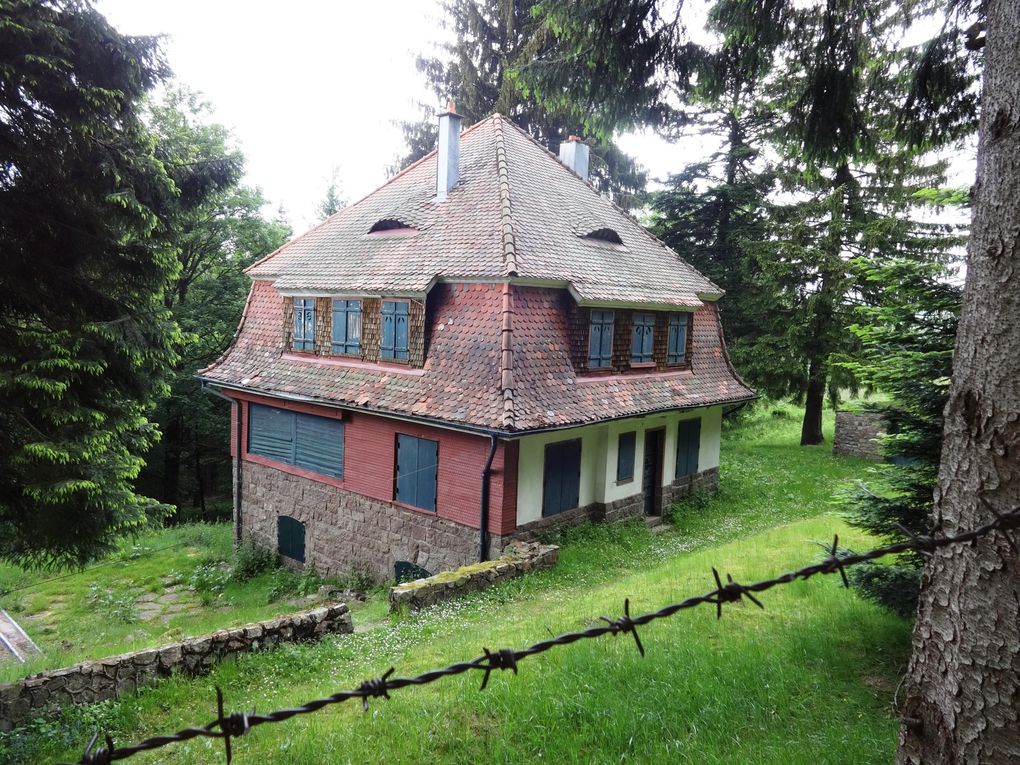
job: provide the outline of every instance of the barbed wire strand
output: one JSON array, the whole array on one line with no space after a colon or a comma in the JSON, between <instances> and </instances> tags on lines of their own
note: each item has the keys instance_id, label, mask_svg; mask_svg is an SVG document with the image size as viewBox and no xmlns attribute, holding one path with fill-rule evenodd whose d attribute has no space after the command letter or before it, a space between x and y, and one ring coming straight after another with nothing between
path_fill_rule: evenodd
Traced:
<instances>
[{"instance_id":1,"label":"barbed wire strand","mask_svg":"<svg viewBox=\"0 0 1020 765\"><path fill-rule=\"evenodd\" d=\"M681 611L707 604L715 605L717 619L722 617L723 605L748 600L763 610L765 605L755 596L774 587L817 576L839 573L844 587L850 587L845 568L909 551L930 555L940 548L971 543L994 533L1001 535L1013 550L1017 548L1009 533L1020 527L1020 508L1005 514L989 508L996 519L970 531L951 536L917 535L907 532L909 539L861 553L840 554L838 534L824 560L778 576L751 584L741 584L727 574L724 582L718 571L712 568L715 589L637 616L630 616L629 598L624 600L624 614L615 618L599 617L604 624L550 638L521 649L502 648L495 651L483 648L483 654L473 660L458 662L411 677L392 677L395 671L392 667L379 677L364 681L358 687L306 702L300 706L263 714L254 711L225 714L222 690L216 689L217 718L204 726L186 728L172 734L152 737L130 746L117 747L110 736L104 736L105 747L95 748L100 733L95 734L77 765L106 765L140 753L199 738L223 739L227 764L232 760L232 741L259 725L282 722L296 716L314 713L328 706L359 698L366 711L372 698L390 699L390 692L413 686L427 685L443 678L475 671L483 672L480 690L486 689L492 671L509 670L517 674L519 662L557 647L607 635L632 634L641 657L646 653L636 629L657 620L668 618Z\"/></svg>"}]
</instances>

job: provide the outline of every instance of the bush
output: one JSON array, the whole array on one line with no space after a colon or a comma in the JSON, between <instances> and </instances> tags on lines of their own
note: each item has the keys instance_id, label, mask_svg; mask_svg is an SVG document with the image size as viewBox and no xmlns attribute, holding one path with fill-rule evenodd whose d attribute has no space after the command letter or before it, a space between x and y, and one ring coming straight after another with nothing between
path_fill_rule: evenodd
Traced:
<instances>
[{"instance_id":1,"label":"bush","mask_svg":"<svg viewBox=\"0 0 1020 765\"><path fill-rule=\"evenodd\" d=\"M137 619L134 597L127 593L115 593L96 584L91 584L86 595L86 601L105 617L111 619L130 623Z\"/></svg>"},{"instance_id":2,"label":"bush","mask_svg":"<svg viewBox=\"0 0 1020 765\"><path fill-rule=\"evenodd\" d=\"M872 563L853 567L848 573L851 584L864 597L890 610L905 619L913 619L916 613L921 574L920 569L913 565L879 564Z\"/></svg>"},{"instance_id":3,"label":"bush","mask_svg":"<svg viewBox=\"0 0 1020 765\"><path fill-rule=\"evenodd\" d=\"M207 562L198 565L192 572L187 581L189 585L200 597L202 604L208 606L223 593L230 578L218 562Z\"/></svg>"},{"instance_id":4,"label":"bush","mask_svg":"<svg viewBox=\"0 0 1020 765\"><path fill-rule=\"evenodd\" d=\"M278 557L275 552L250 539L245 541L235 549L232 577L237 582L249 581L264 572L276 568L279 564Z\"/></svg>"}]
</instances>

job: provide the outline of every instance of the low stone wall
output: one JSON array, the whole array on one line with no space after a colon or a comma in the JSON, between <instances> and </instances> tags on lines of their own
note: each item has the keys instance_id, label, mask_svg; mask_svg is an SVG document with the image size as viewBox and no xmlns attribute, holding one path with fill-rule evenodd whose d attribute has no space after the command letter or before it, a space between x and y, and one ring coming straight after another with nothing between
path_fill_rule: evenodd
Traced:
<instances>
[{"instance_id":1,"label":"low stone wall","mask_svg":"<svg viewBox=\"0 0 1020 765\"><path fill-rule=\"evenodd\" d=\"M669 486L663 488L663 506L667 509L674 503L687 497L694 491L708 491L713 492L718 489L719 481L719 468L716 467L677 479Z\"/></svg>"},{"instance_id":2,"label":"low stone wall","mask_svg":"<svg viewBox=\"0 0 1020 765\"><path fill-rule=\"evenodd\" d=\"M431 577L401 584L391 588L389 598L391 611L406 605L412 611L471 592L487 588L492 584L521 576L532 571L552 567L558 560L559 548L554 545L516 542L509 546L504 556L499 559L462 567L453 571L440 573Z\"/></svg>"},{"instance_id":3,"label":"low stone wall","mask_svg":"<svg viewBox=\"0 0 1020 765\"><path fill-rule=\"evenodd\" d=\"M881 447L877 438L885 432L885 422L880 414L872 412L857 412L841 411L836 413L833 453L837 455L858 457L877 460L882 460Z\"/></svg>"},{"instance_id":4,"label":"low stone wall","mask_svg":"<svg viewBox=\"0 0 1020 765\"><path fill-rule=\"evenodd\" d=\"M175 673L199 675L209 671L213 665L227 657L270 647L280 643L317 639L326 633L353 633L352 616L346 604L337 604L228 630L169 645L110 657L42 673L0 686L0 730L9 731L25 720L41 716L47 709L72 704L86 704L115 698Z\"/></svg>"}]
</instances>

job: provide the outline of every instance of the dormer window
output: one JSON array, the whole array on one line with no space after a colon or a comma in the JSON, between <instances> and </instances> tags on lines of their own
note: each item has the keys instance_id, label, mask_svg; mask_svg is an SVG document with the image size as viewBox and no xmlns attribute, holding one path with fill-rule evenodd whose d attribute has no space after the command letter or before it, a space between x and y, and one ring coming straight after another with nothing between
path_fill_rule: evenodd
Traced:
<instances>
[{"instance_id":1,"label":"dormer window","mask_svg":"<svg viewBox=\"0 0 1020 765\"><path fill-rule=\"evenodd\" d=\"M600 228L587 233L584 238L612 244L623 245L622 239L617 232L609 228Z\"/></svg>"},{"instance_id":2,"label":"dormer window","mask_svg":"<svg viewBox=\"0 0 1020 765\"><path fill-rule=\"evenodd\" d=\"M669 325L667 351L667 365L683 365L686 360L686 347L688 323L690 314L686 313L671 313L669 319Z\"/></svg>"},{"instance_id":3,"label":"dormer window","mask_svg":"<svg viewBox=\"0 0 1020 765\"><path fill-rule=\"evenodd\" d=\"M361 351L362 305L361 300L334 299L332 309L332 353L346 355L359 355Z\"/></svg>"},{"instance_id":4,"label":"dormer window","mask_svg":"<svg viewBox=\"0 0 1020 765\"><path fill-rule=\"evenodd\" d=\"M615 316L614 311L592 310L590 320L590 328L588 369L606 369L611 367L612 361L613 331Z\"/></svg>"},{"instance_id":5,"label":"dormer window","mask_svg":"<svg viewBox=\"0 0 1020 765\"><path fill-rule=\"evenodd\" d=\"M313 351L315 346L314 340L315 330L315 298L294 298L293 350Z\"/></svg>"},{"instance_id":6,"label":"dormer window","mask_svg":"<svg viewBox=\"0 0 1020 765\"><path fill-rule=\"evenodd\" d=\"M390 232L407 231L414 231L412 227L401 221L396 219L381 219L374 224L370 229L369 234Z\"/></svg>"},{"instance_id":7,"label":"dormer window","mask_svg":"<svg viewBox=\"0 0 1020 765\"><path fill-rule=\"evenodd\" d=\"M633 365L653 364L653 345L655 321L655 315L651 313L634 313L632 317L632 336L630 364Z\"/></svg>"}]
</instances>

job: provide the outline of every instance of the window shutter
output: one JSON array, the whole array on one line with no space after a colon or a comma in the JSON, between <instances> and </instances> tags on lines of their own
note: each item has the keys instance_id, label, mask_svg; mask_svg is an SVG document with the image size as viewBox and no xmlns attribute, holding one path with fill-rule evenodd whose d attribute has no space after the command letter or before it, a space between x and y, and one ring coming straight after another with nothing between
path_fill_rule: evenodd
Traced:
<instances>
[{"instance_id":1,"label":"window shutter","mask_svg":"<svg viewBox=\"0 0 1020 765\"><path fill-rule=\"evenodd\" d=\"M632 431L625 433L621 433L619 437L618 450L617 481L627 481L632 479L634 475L636 432Z\"/></svg>"},{"instance_id":2,"label":"window shutter","mask_svg":"<svg viewBox=\"0 0 1020 765\"><path fill-rule=\"evenodd\" d=\"M668 341L667 364L681 364L685 361L686 349L687 326L689 319L689 313L675 313L670 315Z\"/></svg>"},{"instance_id":3,"label":"window shutter","mask_svg":"<svg viewBox=\"0 0 1020 765\"><path fill-rule=\"evenodd\" d=\"M430 511L436 512L437 484L438 442L402 434L398 434L397 445L396 486L396 501Z\"/></svg>"},{"instance_id":4,"label":"window shutter","mask_svg":"<svg viewBox=\"0 0 1020 765\"><path fill-rule=\"evenodd\" d=\"M273 459L290 463L294 458L294 426L292 413L272 407L256 404L249 404L249 451Z\"/></svg>"},{"instance_id":5,"label":"window shutter","mask_svg":"<svg viewBox=\"0 0 1020 765\"><path fill-rule=\"evenodd\" d=\"M305 561L305 525L293 517L281 515L278 519L278 554L287 557L302 563Z\"/></svg>"},{"instance_id":6,"label":"window shutter","mask_svg":"<svg viewBox=\"0 0 1020 765\"><path fill-rule=\"evenodd\" d=\"M343 478L343 423L337 420L305 414L296 414L295 433L295 464L299 467L339 478Z\"/></svg>"},{"instance_id":7,"label":"window shutter","mask_svg":"<svg viewBox=\"0 0 1020 765\"><path fill-rule=\"evenodd\" d=\"M675 475L679 478L694 474L698 469L700 445L701 418L681 421L678 425L676 468Z\"/></svg>"},{"instance_id":8,"label":"window shutter","mask_svg":"<svg viewBox=\"0 0 1020 765\"><path fill-rule=\"evenodd\" d=\"M579 502L581 443L580 439L547 445L545 451L545 461L543 495L543 516L553 515L577 507Z\"/></svg>"},{"instance_id":9,"label":"window shutter","mask_svg":"<svg viewBox=\"0 0 1020 765\"><path fill-rule=\"evenodd\" d=\"M438 442L424 439L418 439L418 455L417 484L416 495L417 499L416 506L434 512L436 508L437 480L437 458Z\"/></svg>"}]
</instances>

